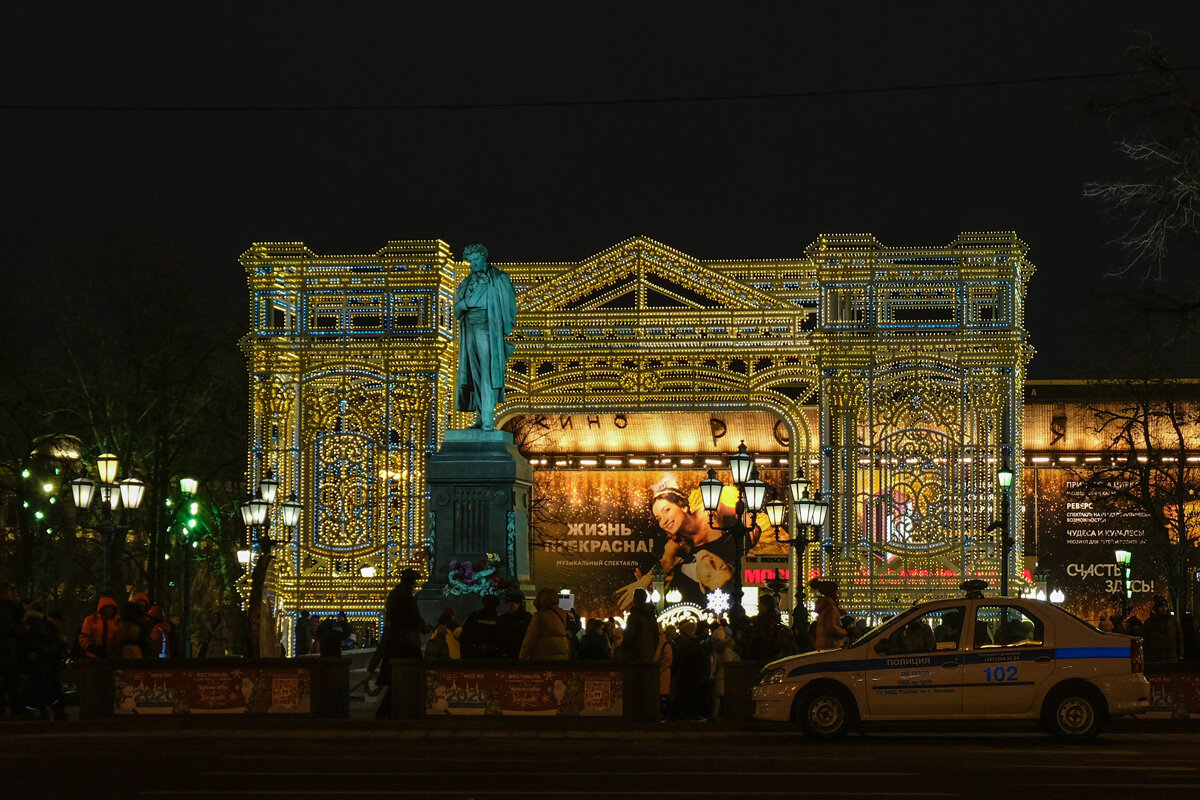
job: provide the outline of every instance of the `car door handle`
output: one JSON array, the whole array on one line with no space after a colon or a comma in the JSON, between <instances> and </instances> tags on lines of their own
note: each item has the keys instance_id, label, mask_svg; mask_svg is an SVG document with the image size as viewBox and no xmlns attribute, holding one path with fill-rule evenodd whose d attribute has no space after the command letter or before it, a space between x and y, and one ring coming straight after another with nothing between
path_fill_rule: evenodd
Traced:
<instances>
[{"instance_id":1,"label":"car door handle","mask_svg":"<svg viewBox=\"0 0 1200 800\"><path fill-rule=\"evenodd\" d=\"M1047 663L1053 660L1050 656L1039 656L1034 659L1036 663Z\"/></svg>"},{"instance_id":2,"label":"car door handle","mask_svg":"<svg viewBox=\"0 0 1200 800\"><path fill-rule=\"evenodd\" d=\"M945 669L949 669L956 668L960 666L958 662L946 662L941 665Z\"/></svg>"}]
</instances>

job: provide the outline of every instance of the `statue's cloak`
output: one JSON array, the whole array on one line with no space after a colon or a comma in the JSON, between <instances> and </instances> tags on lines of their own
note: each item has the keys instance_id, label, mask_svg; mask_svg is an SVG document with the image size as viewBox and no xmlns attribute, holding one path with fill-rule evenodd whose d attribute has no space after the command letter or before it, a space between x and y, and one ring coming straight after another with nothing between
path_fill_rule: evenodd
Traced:
<instances>
[{"instance_id":1,"label":"statue's cloak","mask_svg":"<svg viewBox=\"0 0 1200 800\"><path fill-rule=\"evenodd\" d=\"M487 289L488 340L489 344L491 382L496 391L496 402L500 404L505 398L505 380L507 363L515 348L504 338L512 333L516 311L515 291L508 274L489 266L490 283ZM471 375L463 323L460 318L458 325L459 346L456 399L456 408L460 411L478 411L474 383ZM466 290L468 276L458 285L457 292L460 298Z\"/></svg>"}]
</instances>

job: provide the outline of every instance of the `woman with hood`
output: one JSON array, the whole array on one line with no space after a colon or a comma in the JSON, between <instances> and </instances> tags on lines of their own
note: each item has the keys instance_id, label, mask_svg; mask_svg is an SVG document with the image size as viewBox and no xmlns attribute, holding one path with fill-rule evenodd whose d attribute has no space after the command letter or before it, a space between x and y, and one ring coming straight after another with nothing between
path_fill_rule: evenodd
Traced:
<instances>
[{"instance_id":1,"label":"woman with hood","mask_svg":"<svg viewBox=\"0 0 1200 800\"><path fill-rule=\"evenodd\" d=\"M565 613L559 606L557 594L551 588L543 588L538 593L535 600L536 611L529 624L519 654L520 660L570 660L571 644L568 637L566 617Z\"/></svg>"},{"instance_id":2,"label":"woman with hood","mask_svg":"<svg viewBox=\"0 0 1200 800\"><path fill-rule=\"evenodd\" d=\"M121 622L118 615L118 605L112 597L101 597L97 604L96 612L84 619L78 639L80 647L88 658L102 658L118 657L116 641Z\"/></svg>"},{"instance_id":3,"label":"woman with hood","mask_svg":"<svg viewBox=\"0 0 1200 800\"><path fill-rule=\"evenodd\" d=\"M842 647L846 636L846 631L840 624L843 613L837 604L837 583L830 581L815 579L808 584L818 595L816 602L817 617L814 623L812 636L814 649L819 650L837 649Z\"/></svg>"}]
</instances>

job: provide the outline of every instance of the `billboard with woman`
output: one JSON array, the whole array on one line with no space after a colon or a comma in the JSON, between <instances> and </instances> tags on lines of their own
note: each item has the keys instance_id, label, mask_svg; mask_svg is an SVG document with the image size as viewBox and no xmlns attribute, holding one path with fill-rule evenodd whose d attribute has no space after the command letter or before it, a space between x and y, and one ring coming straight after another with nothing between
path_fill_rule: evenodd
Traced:
<instances>
[{"instance_id":1,"label":"billboard with woman","mask_svg":"<svg viewBox=\"0 0 1200 800\"><path fill-rule=\"evenodd\" d=\"M539 585L572 590L577 610L585 617L614 615L630 606L635 589L678 591L682 600L704 605L708 594L718 589L729 592L736 561L736 489L727 485L712 521L702 507L699 485L705 474L699 470L661 471L571 471L539 471L535 477L535 491L546 500L550 511L534 523L540 528L534 535L534 581ZM762 514L758 526L749 532L747 546L752 553L785 553ZM772 495L787 502L784 470L765 470L759 476L772 487ZM654 567L660 568L661 582L655 583ZM718 474L728 483L730 476Z\"/></svg>"}]
</instances>

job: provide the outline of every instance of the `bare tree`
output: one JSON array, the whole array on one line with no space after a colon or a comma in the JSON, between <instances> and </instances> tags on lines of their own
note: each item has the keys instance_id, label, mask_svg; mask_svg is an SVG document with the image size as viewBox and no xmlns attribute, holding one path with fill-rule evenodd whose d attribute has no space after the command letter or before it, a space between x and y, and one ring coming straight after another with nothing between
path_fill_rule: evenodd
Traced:
<instances>
[{"instance_id":1,"label":"bare tree","mask_svg":"<svg viewBox=\"0 0 1200 800\"><path fill-rule=\"evenodd\" d=\"M545 547L551 543L561 541L565 531L561 510L562 500L539 491L536 482L531 493L529 509L529 542L531 547ZM541 415L521 415L510 420L502 427L513 434L514 443L520 453L528 459L553 445L559 434L548 417Z\"/></svg>"},{"instance_id":2,"label":"bare tree","mask_svg":"<svg viewBox=\"0 0 1200 800\"><path fill-rule=\"evenodd\" d=\"M30 452L31 440L46 433L72 433L83 442L82 469L88 467L99 452L114 452L122 459L122 474L138 473L148 488L131 537L113 542L114 585L134 583L165 603L181 593L178 477L198 478L205 525L204 541L194 550L192 578L213 570L230 603L237 569L234 555L240 534L237 511L246 451L246 372L236 341L245 333L242 303L196 303L205 270L166 248L138 239L125 239L55 256L39 269L13 312L19 337L0 338L0 357L8 355L5 372L13 378L0 384L0 460L15 465ZM54 564L79 564L78 572L60 571L59 589L86 599L95 585L97 557L85 547L73 547L67 532L84 519L69 519L70 525L54 524ZM68 512L69 499L63 487L55 513Z\"/></svg>"},{"instance_id":3,"label":"bare tree","mask_svg":"<svg viewBox=\"0 0 1200 800\"><path fill-rule=\"evenodd\" d=\"M1145 44L1129 48L1125 56L1136 68L1135 73L1106 96L1093 98L1092 108L1106 115L1112 124L1123 129L1115 145L1139 175L1136 179L1093 181L1084 186L1084 196L1102 201L1109 212L1127 223L1123 233L1114 240L1130 255L1127 261L1115 274L1126 275L1141 269L1143 279L1162 279L1164 260L1180 237L1193 237L1200 229L1200 102L1187 81L1187 70L1179 65L1175 57L1147 34Z\"/></svg>"},{"instance_id":4,"label":"bare tree","mask_svg":"<svg viewBox=\"0 0 1200 800\"><path fill-rule=\"evenodd\" d=\"M1191 607L1194 571L1200 567L1200 462L1190 460L1200 455L1200 402L1196 385L1166 380L1146 380L1104 385L1104 396L1115 399L1086 406L1093 422L1092 430L1100 436L1111 459L1110 463L1080 475L1087 493L1113 511L1135 512L1147 519L1146 545L1154 570L1166 580L1177 614Z\"/></svg>"}]
</instances>

